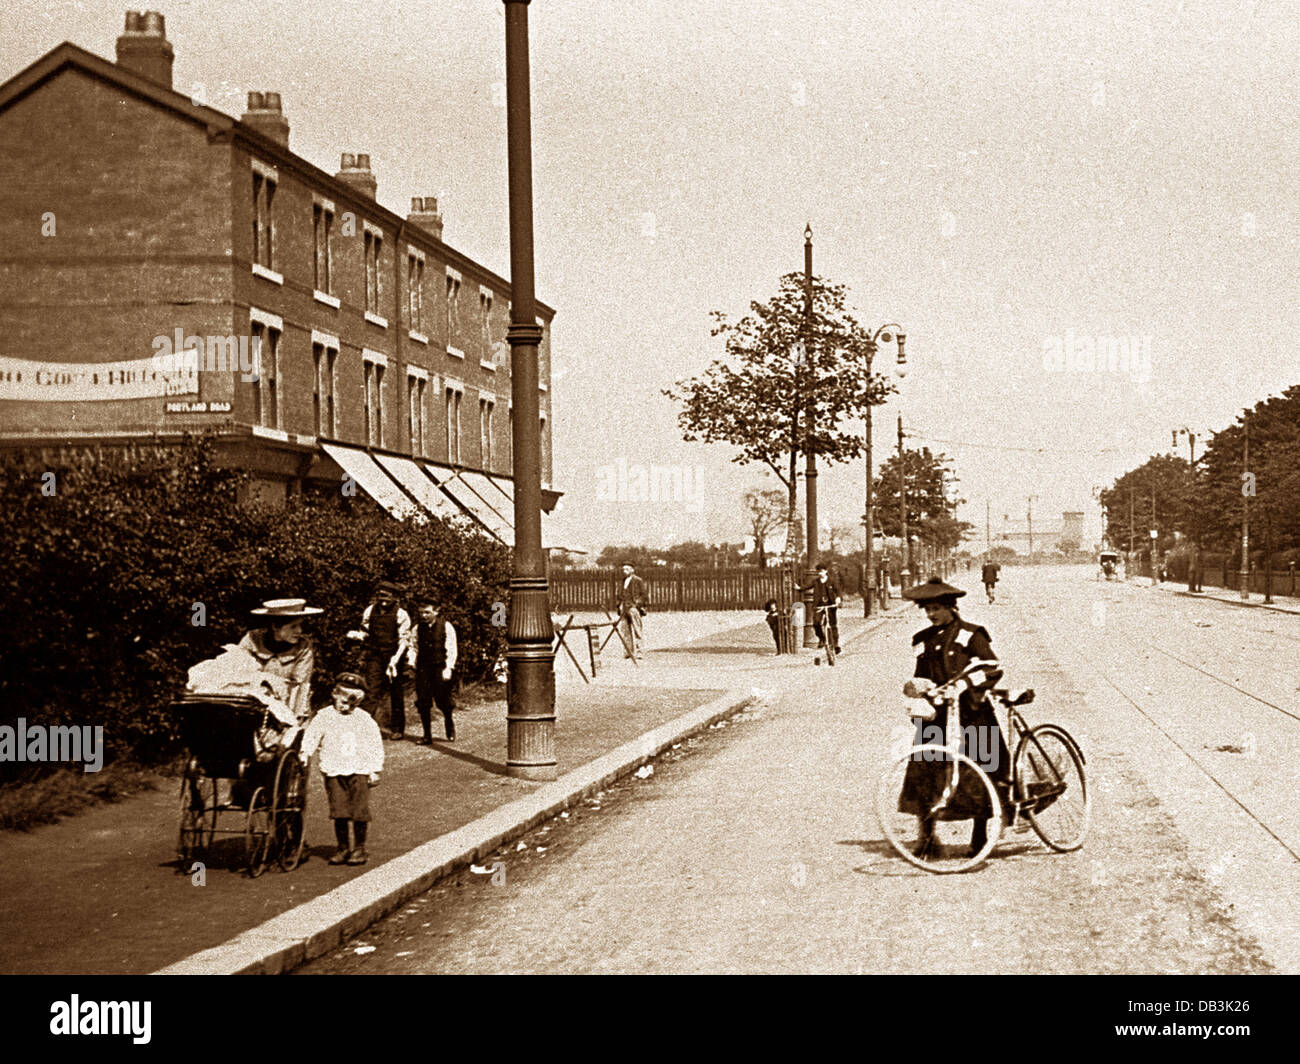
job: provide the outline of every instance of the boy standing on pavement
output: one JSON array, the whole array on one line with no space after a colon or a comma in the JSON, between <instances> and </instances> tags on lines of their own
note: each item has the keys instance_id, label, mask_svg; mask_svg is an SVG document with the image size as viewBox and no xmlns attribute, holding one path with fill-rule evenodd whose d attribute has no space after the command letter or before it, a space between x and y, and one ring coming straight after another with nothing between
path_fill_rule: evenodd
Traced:
<instances>
[{"instance_id":1,"label":"boy standing on pavement","mask_svg":"<svg viewBox=\"0 0 1300 1064\"><path fill-rule=\"evenodd\" d=\"M339 673L332 694L332 703L316 714L305 730L300 750L300 760L306 766L315 750L320 749L319 766L324 778L329 805L329 815L333 819L338 848L328 864L364 865L368 858L365 848L369 813L369 788L378 784L384 757L379 727L369 714L353 712L366 697L366 681L356 673ZM349 847L349 823L352 829L354 843Z\"/></svg>"},{"instance_id":2,"label":"boy standing on pavement","mask_svg":"<svg viewBox=\"0 0 1300 1064\"><path fill-rule=\"evenodd\" d=\"M368 692L366 710L378 721L383 693L387 690L390 706L388 739L403 740L405 729L405 664L410 652L412 633L411 617L397 602L402 589L396 584L384 581L377 585L372 603L365 608L361 623L365 649L365 676Z\"/></svg>"},{"instance_id":3,"label":"boy standing on pavement","mask_svg":"<svg viewBox=\"0 0 1300 1064\"><path fill-rule=\"evenodd\" d=\"M435 604L423 598L416 604L419 622L411 652L411 659L415 672L416 706L423 729L422 745L431 745L433 741L431 733L431 703L435 701L444 719L446 741L455 742L453 687L453 673L458 659L458 647L454 627L442 617Z\"/></svg>"}]
</instances>

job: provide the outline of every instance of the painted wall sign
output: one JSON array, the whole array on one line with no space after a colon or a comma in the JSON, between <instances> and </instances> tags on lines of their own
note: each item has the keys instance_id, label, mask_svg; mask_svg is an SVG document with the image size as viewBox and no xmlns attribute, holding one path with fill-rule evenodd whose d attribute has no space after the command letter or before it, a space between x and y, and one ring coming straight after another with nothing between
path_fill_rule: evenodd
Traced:
<instances>
[{"instance_id":1,"label":"painted wall sign","mask_svg":"<svg viewBox=\"0 0 1300 1064\"><path fill-rule=\"evenodd\" d=\"M233 405L229 402L216 401L208 402L198 401L196 402L169 402L165 404L165 413L193 414L198 413L230 413Z\"/></svg>"},{"instance_id":2,"label":"painted wall sign","mask_svg":"<svg viewBox=\"0 0 1300 1064\"><path fill-rule=\"evenodd\" d=\"M29 360L0 356L0 399L33 402L75 402L140 399L199 394L198 367L193 364L161 365L153 357L111 362L83 363L64 363Z\"/></svg>"}]
</instances>

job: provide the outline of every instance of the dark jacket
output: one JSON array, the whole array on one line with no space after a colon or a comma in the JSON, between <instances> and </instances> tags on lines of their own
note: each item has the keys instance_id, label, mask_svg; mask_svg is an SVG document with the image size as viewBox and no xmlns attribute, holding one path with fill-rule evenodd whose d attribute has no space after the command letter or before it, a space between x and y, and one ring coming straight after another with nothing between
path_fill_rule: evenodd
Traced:
<instances>
[{"instance_id":1,"label":"dark jacket","mask_svg":"<svg viewBox=\"0 0 1300 1064\"><path fill-rule=\"evenodd\" d=\"M1002 670L994 665L973 671L958 701L959 725L963 731L962 752L986 770L996 782L1009 778L1010 756L990 704L984 696L1002 677ZM916 656L915 675L942 684L961 674L975 661L997 662L987 630L956 617L945 627L930 626L913 636L912 643ZM942 760L914 760L908 764L898 810L920 816L928 815L941 797L951 767ZM959 775L958 789L934 818L942 820L986 819L993 814L983 787L971 774ZM915 744L943 744L948 715L946 707L940 706L933 722L918 722Z\"/></svg>"},{"instance_id":2,"label":"dark jacket","mask_svg":"<svg viewBox=\"0 0 1300 1064\"><path fill-rule=\"evenodd\" d=\"M619 604L620 612L627 612L634 607L644 610L647 602L646 587L644 580L634 573L629 577L619 577Z\"/></svg>"}]
</instances>

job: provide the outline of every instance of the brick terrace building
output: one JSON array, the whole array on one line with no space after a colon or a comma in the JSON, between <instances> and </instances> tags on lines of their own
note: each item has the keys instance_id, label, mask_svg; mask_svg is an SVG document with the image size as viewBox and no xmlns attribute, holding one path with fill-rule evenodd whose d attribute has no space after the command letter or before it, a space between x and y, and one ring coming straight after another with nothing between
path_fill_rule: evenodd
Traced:
<instances>
[{"instance_id":1,"label":"brick terrace building","mask_svg":"<svg viewBox=\"0 0 1300 1064\"><path fill-rule=\"evenodd\" d=\"M252 471L255 497L276 504L305 488L337 491L346 474L394 512L417 507L451 512L447 496L508 541L511 487L510 378L506 341L510 283L444 244L436 200L416 198L406 219L379 206L368 154L344 153L340 171L331 176L289 151L289 125L276 92L249 92L249 109L238 121L171 89L173 52L160 14L128 12L114 64L65 42L0 86L0 181L8 207L0 216L0 446L50 454L83 446L171 440L202 429L217 433L222 461ZM550 309L539 303L543 486L550 485ZM190 337L205 350L196 367L159 360ZM256 379L219 357L241 351L261 353Z\"/></svg>"}]
</instances>

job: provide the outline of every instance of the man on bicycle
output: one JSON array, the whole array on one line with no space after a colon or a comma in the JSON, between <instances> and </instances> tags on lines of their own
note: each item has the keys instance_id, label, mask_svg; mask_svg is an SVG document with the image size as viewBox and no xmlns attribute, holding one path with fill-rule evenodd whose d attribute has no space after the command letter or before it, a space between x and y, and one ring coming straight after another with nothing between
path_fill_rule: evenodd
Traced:
<instances>
[{"instance_id":1,"label":"man on bicycle","mask_svg":"<svg viewBox=\"0 0 1300 1064\"><path fill-rule=\"evenodd\" d=\"M982 574L981 578L986 590L987 597L990 603L994 601L994 587L997 582L1000 566L987 558L982 567Z\"/></svg>"},{"instance_id":2,"label":"man on bicycle","mask_svg":"<svg viewBox=\"0 0 1300 1064\"><path fill-rule=\"evenodd\" d=\"M836 583L829 578L828 566L819 563L816 567L817 576L813 582L799 587L800 593L812 589L813 626L818 639L818 648L826 646L828 633L837 655L840 653L837 617L837 610L841 603L841 592ZM823 609L827 620L825 628L822 623ZM824 629L829 627L829 633Z\"/></svg>"},{"instance_id":3,"label":"man on bicycle","mask_svg":"<svg viewBox=\"0 0 1300 1064\"><path fill-rule=\"evenodd\" d=\"M1010 755L990 703L984 696L1002 677L987 631L958 617L957 599L966 593L935 578L904 591L904 597L914 600L925 612L930 625L911 638L916 657L914 676L941 685L961 675L958 723L962 730L962 752L987 772L1001 793L1010 772ZM977 854L987 842L987 821L992 814L986 791L968 774L969 787L959 782L956 792L935 817L932 813L948 781L948 765L937 760L913 760L907 767L898 809L921 818L918 851L932 843L934 820L973 820L970 854ZM935 720L924 727L939 727L947 734L947 708L940 704ZM918 722L917 745L925 742Z\"/></svg>"}]
</instances>

